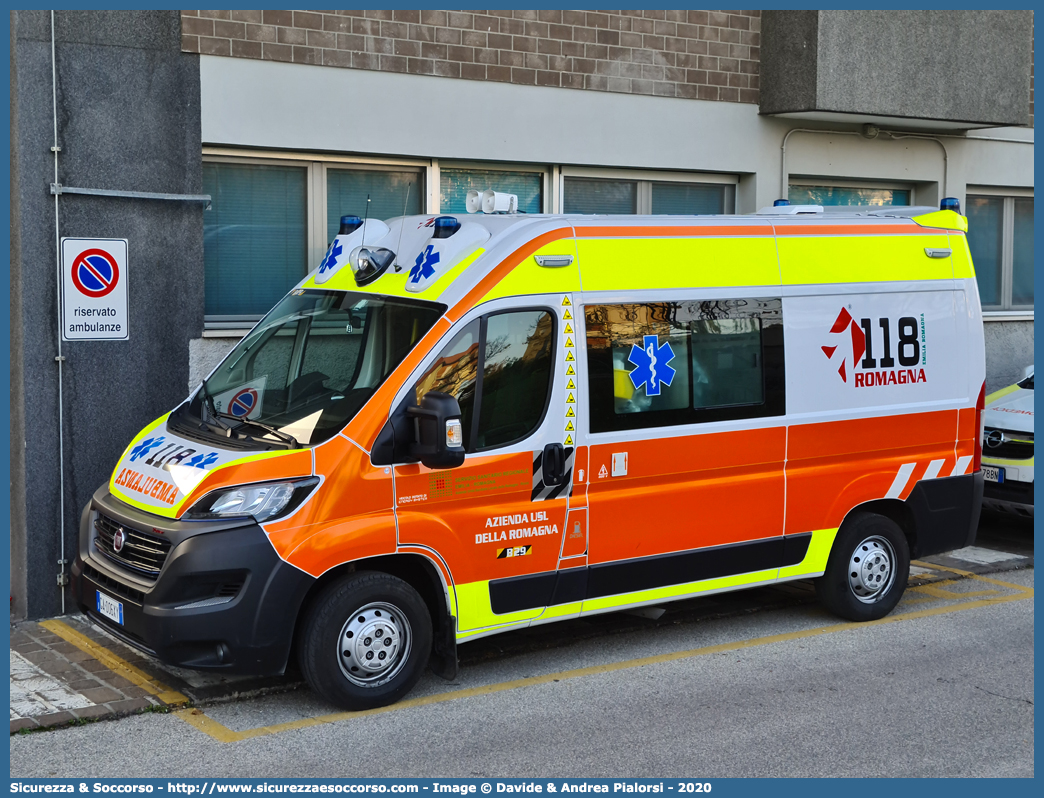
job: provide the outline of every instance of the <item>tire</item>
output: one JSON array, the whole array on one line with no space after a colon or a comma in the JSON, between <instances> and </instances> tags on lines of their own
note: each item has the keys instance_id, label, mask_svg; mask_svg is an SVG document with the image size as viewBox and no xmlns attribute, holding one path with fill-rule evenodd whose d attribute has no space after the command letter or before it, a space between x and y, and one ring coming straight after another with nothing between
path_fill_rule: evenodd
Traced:
<instances>
[{"instance_id":1,"label":"tire","mask_svg":"<svg viewBox=\"0 0 1044 798\"><path fill-rule=\"evenodd\" d=\"M356 711L385 706L396 702L412 689L428 664L433 636L430 614L423 600L414 588L399 578L381 572L357 572L335 581L323 591L307 613L299 653L299 663L305 679L315 692L341 708Z\"/></svg>"},{"instance_id":2,"label":"tire","mask_svg":"<svg viewBox=\"0 0 1044 798\"><path fill-rule=\"evenodd\" d=\"M833 613L845 619L859 622L879 619L889 614L903 595L909 576L910 559L909 548L905 535L897 524L885 516L873 513L863 513L843 525L833 545L824 575L816 581L817 595L824 606Z\"/></svg>"}]
</instances>

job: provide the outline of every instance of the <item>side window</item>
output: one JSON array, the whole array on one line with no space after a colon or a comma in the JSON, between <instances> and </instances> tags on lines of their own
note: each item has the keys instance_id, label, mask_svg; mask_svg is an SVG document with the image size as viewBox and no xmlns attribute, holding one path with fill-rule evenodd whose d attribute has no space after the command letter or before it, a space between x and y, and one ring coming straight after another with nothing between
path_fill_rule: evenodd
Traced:
<instances>
[{"instance_id":1,"label":"side window","mask_svg":"<svg viewBox=\"0 0 1044 798\"><path fill-rule=\"evenodd\" d=\"M457 334L415 386L418 402L428 391L437 390L455 396L461 408L465 451L472 452L507 445L523 439L536 430L544 416L550 394L553 360L554 316L546 310L523 310L492 314L471 322Z\"/></svg>"},{"instance_id":2,"label":"side window","mask_svg":"<svg viewBox=\"0 0 1044 798\"><path fill-rule=\"evenodd\" d=\"M781 300L760 298L723 300L587 306L585 310L587 337L591 432L600 432L777 415L785 413L785 389Z\"/></svg>"},{"instance_id":3,"label":"side window","mask_svg":"<svg viewBox=\"0 0 1044 798\"><path fill-rule=\"evenodd\" d=\"M498 314L487 317L484 342L483 374L479 416L476 439L476 449L505 445L525 438L536 429L544 415L550 391L554 326L551 314L545 311L531 310Z\"/></svg>"},{"instance_id":4,"label":"side window","mask_svg":"<svg viewBox=\"0 0 1044 798\"><path fill-rule=\"evenodd\" d=\"M479 364L480 320L474 320L457 334L415 386L418 403L430 391L440 391L455 397L462 411L462 423L465 451L472 451L471 441Z\"/></svg>"}]
</instances>

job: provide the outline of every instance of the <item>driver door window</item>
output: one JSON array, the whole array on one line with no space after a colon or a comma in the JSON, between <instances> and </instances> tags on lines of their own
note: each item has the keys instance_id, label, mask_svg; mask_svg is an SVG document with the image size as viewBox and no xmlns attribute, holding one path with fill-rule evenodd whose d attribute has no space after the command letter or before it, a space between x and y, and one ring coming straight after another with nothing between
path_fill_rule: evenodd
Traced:
<instances>
[{"instance_id":1,"label":"driver door window","mask_svg":"<svg viewBox=\"0 0 1044 798\"><path fill-rule=\"evenodd\" d=\"M549 311L532 309L491 314L471 322L456 336L416 384L417 401L421 401L427 392L437 390L454 396L461 408L465 450L469 453L510 445L526 438L538 428L544 417L550 395L554 337L554 317Z\"/></svg>"}]
</instances>

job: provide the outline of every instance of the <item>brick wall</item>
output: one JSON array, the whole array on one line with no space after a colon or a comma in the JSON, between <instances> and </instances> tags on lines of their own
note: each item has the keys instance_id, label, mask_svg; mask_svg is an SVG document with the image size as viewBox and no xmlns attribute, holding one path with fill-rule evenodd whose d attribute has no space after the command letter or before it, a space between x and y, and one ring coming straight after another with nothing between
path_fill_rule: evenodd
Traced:
<instances>
[{"instance_id":1,"label":"brick wall","mask_svg":"<svg viewBox=\"0 0 1044 798\"><path fill-rule=\"evenodd\" d=\"M759 95L760 11L560 11L452 11L438 10L316 11L252 11L182 11L182 50L194 53L501 82L757 104Z\"/></svg>"}]
</instances>

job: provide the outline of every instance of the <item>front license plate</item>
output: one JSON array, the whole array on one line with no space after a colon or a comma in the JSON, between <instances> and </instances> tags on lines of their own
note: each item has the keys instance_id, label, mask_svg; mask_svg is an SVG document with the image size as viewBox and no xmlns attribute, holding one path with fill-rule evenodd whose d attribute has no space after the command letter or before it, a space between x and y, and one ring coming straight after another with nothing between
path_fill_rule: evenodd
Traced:
<instances>
[{"instance_id":1,"label":"front license plate","mask_svg":"<svg viewBox=\"0 0 1044 798\"><path fill-rule=\"evenodd\" d=\"M983 465L982 469L985 480L997 483L1003 483L1005 473L1003 468Z\"/></svg>"},{"instance_id":2,"label":"front license plate","mask_svg":"<svg viewBox=\"0 0 1044 798\"><path fill-rule=\"evenodd\" d=\"M98 613L122 625L124 624L123 611L123 607L122 603L104 594L100 591L96 591Z\"/></svg>"}]
</instances>

